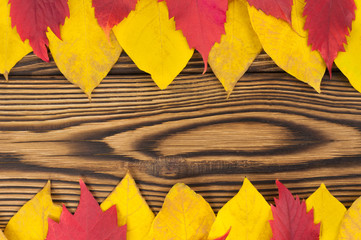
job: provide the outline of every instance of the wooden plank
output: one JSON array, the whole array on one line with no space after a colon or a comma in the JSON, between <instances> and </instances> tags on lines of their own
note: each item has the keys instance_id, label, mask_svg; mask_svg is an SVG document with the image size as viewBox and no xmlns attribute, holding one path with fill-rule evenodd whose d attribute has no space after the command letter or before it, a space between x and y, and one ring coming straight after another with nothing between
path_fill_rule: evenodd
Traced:
<instances>
[{"instance_id":1,"label":"wooden plank","mask_svg":"<svg viewBox=\"0 0 361 240\"><path fill-rule=\"evenodd\" d=\"M274 180L279 179L296 194L303 198L307 197L324 181L332 193L348 206L361 194L361 95L353 89L340 73L336 73L332 80L325 78L321 94L317 94L312 88L284 73L247 73L238 84L229 99L214 75L209 73L204 75L182 74L164 91L159 90L147 74L109 76L94 92L91 103L79 89L60 76L13 76L9 82L0 84L0 226L4 226L12 215L44 185L47 179L52 179L55 203L64 203L74 211L79 198L78 178L83 178L100 202L106 197L129 169L149 204L155 212L160 210L165 195L174 183L184 182L203 195L216 211L238 191L245 176L249 178L270 203L277 194ZM56 72L43 70L35 71L30 68L23 71L32 75Z\"/></svg>"},{"instance_id":2,"label":"wooden plank","mask_svg":"<svg viewBox=\"0 0 361 240\"><path fill-rule=\"evenodd\" d=\"M43 61L32 53L30 53L21 60L10 72L10 76L42 76L46 75L50 76L57 75L61 75L61 74L50 54L50 62L48 63ZM140 71L124 51L117 62L112 69L109 74L112 75L121 75L130 74L134 75L139 74L145 74L141 70ZM258 56L254 62L250 67L249 72L283 72L283 70L278 67L267 54L263 53ZM187 66L182 73L187 74L202 74L204 65L201 55L199 53L195 53ZM208 68L207 72L210 73L212 69Z\"/></svg>"}]
</instances>

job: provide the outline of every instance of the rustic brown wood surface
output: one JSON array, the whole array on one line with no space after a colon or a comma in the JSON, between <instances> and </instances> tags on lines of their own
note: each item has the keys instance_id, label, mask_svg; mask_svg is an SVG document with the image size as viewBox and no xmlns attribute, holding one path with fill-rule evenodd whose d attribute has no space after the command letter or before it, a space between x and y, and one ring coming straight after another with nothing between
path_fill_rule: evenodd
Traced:
<instances>
[{"instance_id":1,"label":"rustic brown wood surface","mask_svg":"<svg viewBox=\"0 0 361 240\"><path fill-rule=\"evenodd\" d=\"M4 226L17 210L43 187L47 179L52 179L53 198L58 203L64 203L74 211L79 198L78 178L83 178L100 202L108 195L129 169L150 206L156 212L160 210L164 197L174 183L183 182L189 185L206 199L216 211L238 191L246 175L270 203L277 194L274 180L279 179L294 193L306 199L323 181L338 199L348 206L361 194L361 95L352 88L345 77L336 70L331 81L326 74L322 87L322 93L318 94L310 87L280 70L267 55L261 54L238 84L229 99L216 78L210 71L201 75L203 64L199 55L195 55L180 76L164 91L159 90L148 75L143 73L123 54L110 74L94 92L90 103L83 92L64 78L53 63L44 63L33 55L26 56L12 71L9 82L0 83L0 227Z\"/></svg>"}]
</instances>

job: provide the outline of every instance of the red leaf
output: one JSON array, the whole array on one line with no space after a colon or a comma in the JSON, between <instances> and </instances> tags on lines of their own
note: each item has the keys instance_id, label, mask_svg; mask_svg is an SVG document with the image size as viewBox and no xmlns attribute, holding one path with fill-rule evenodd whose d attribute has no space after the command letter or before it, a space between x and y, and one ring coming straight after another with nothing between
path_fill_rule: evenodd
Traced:
<instances>
[{"instance_id":1,"label":"red leaf","mask_svg":"<svg viewBox=\"0 0 361 240\"><path fill-rule=\"evenodd\" d=\"M49 228L47 238L47 240L126 240L126 225L118 228L117 221L117 215L116 206L111 207L107 211L103 212L94 198L87 188L82 180L80 180L81 194L78 207L74 215L69 212L63 204L63 209L59 223L49 219Z\"/></svg>"},{"instance_id":2,"label":"red leaf","mask_svg":"<svg viewBox=\"0 0 361 240\"><path fill-rule=\"evenodd\" d=\"M261 10L268 15L274 16L275 17L279 19L283 19L291 25L291 13L293 4L293 0L248 0L248 3L252 6L253 6L259 10Z\"/></svg>"},{"instance_id":3,"label":"red leaf","mask_svg":"<svg viewBox=\"0 0 361 240\"><path fill-rule=\"evenodd\" d=\"M226 240L231 230L231 227L224 235L218 238L217 238L213 240Z\"/></svg>"},{"instance_id":4,"label":"red leaf","mask_svg":"<svg viewBox=\"0 0 361 240\"><path fill-rule=\"evenodd\" d=\"M47 50L49 43L46 34L48 26L55 33L58 38L61 38L60 33L59 24L63 25L66 17L69 17L69 10L67 0L8 0L11 5L10 14L12 21L12 27L16 27L22 41L29 39L29 42L35 54L45 61L49 61Z\"/></svg>"},{"instance_id":5,"label":"red leaf","mask_svg":"<svg viewBox=\"0 0 361 240\"><path fill-rule=\"evenodd\" d=\"M304 201L301 203L297 195L295 200L294 198L289 190L277 180L276 183L278 187L279 191L279 199L275 199L276 207L272 205L271 207L273 215L274 220L271 220L270 223L272 229L273 235L272 239L283 240L319 240L320 224L315 225L314 222L313 208L307 214L306 205Z\"/></svg>"},{"instance_id":6,"label":"red leaf","mask_svg":"<svg viewBox=\"0 0 361 240\"><path fill-rule=\"evenodd\" d=\"M127 17L130 12L135 9L138 0L93 0L93 6L95 10L95 16L97 19L99 24L103 29L108 36L111 29L125 18Z\"/></svg>"},{"instance_id":7,"label":"red leaf","mask_svg":"<svg viewBox=\"0 0 361 240\"><path fill-rule=\"evenodd\" d=\"M209 52L215 43L220 41L222 34L225 34L224 24L226 21L226 14L228 7L228 0L165 0L167 4L170 18L174 17L177 29L182 31L188 42L190 48L194 48L201 53L205 67L204 72L206 71Z\"/></svg>"},{"instance_id":8,"label":"red leaf","mask_svg":"<svg viewBox=\"0 0 361 240\"><path fill-rule=\"evenodd\" d=\"M344 46L347 42L346 37L349 33L349 28L351 31L352 22L355 18L355 12L356 8L354 0L306 0L306 3L303 14L307 16L304 29L309 31L308 44L312 46L312 50L318 50L325 61L331 77L332 75L332 65L339 51L345 51Z\"/></svg>"}]
</instances>

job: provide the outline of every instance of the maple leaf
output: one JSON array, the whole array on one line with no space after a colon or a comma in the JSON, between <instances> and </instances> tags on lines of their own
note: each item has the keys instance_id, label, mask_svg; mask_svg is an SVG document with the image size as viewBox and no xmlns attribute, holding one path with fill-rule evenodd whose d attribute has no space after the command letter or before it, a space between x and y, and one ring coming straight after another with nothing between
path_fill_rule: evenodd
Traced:
<instances>
[{"instance_id":1,"label":"maple leaf","mask_svg":"<svg viewBox=\"0 0 361 240\"><path fill-rule=\"evenodd\" d=\"M337 56L338 52L345 51L344 46L347 42L346 38L349 34L349 28L351 31L351 26L352 22L355 18L355 12L356 8L354 0L306 0L306 3L303 14L306 16L306 20L304 28L309 31L308 44L312 46L312 50L318 50L326 63L331 78L332 75L332 65Z\"/></svg>"},{"instance_id":2,"label":"maple leaf","mask_svg":"<svg viewBox=\"0 0 361 240\"><path fill-rule=\"evenodd\" d=\"M231 230L231 227L224 235L213 240L226 240Z\"/></svg>"},{"instance_id":3,"label":"maple leaf","mask_svg":"<svg viewBox=\"0 0 361 240\"><path fill-rule=\"evenodd\" d=\"M49 43L46 34L48 26L54 32L59 39L61 39L59 24L60 25L64 24L65 18L69 16L69 9L67 4L67 0L8 0L11 5L10 14L12 21L12 27L16 27L22 41L29 40L29 43L35 54L45 61L49 61L47 50Z\"/></svg>"},{"instance_id":4,"label":"maple leaf","mask_svg":"<svg viewBox=\"0 0 361 240\"><path fill-rule=\"evenodd\" d=\"M306 205L304 201L300 202L299 197L294 198L291 193L282 183L277 180L276 183L278 187L279 193L279 199L275 199L276 206L271 206L272 211L274 220L270 220L270 224L272 229L273 235L272 239L283 240L315 240L319 240L320 224L314 224L314 220L313 209L312 209L307 213L306 209Z\"/></svg>"},{"instance_id":5,"label":"maple leaf","mask_svg":"<svg viewBox=\"0 0 361 240\"><path fill-rule=\"evenodd\" d=\"M113 27L119 23L125 18L127 17L130 11L134 10L138 0L93 0L92 3L95 10L95 16L97 19L99 24L103 29L107 36L109 36L110 31Z\"/></svg>"},{"instance_id":6,"label":"maple leaf","mask_svg":"<svg viewBox=\"0 0 361 240\"><path fill-rule=\"evenodd\" d=\"M201 53L205 67L204 72L206 71L207 67L208 56L211 49L216 42L220 42L221 35L225 33L224 25L226 21L226 12L228 8L228 0L165 0L167 4L170 18L174 17L176 28L182 31L188 42L190 48L193 48L197 50Z\"/></svg>"},{"instance_id":7,"label":"maple leaf","mask_svg":"<svg viewBox=\"0 0 361 240\"><path fill-rule=\"evenodd\" d=\"M117 215L116 206L111 207L107 211L103 212L95 199L87 188L84 182L80 179L80 184L81 192L79 204L76 211L73 216L63 204L63 210L58 223L49 218L49 227L47 240L120 240L126 240L126 225L118 227L117 222Z\"/></svg>"},{"instance_id":8,"label":"maple leaf","mask_svg":"<svg viewBox=\"0 0 361 240\"><path fill-rule=\"evenodd\" d=\"M279 19L283 19L291 25L291 15L293 3L293 0L247 0L250 5L253 6L259 10L261 10L268 15L274 16L275 17Z\"/></svg>"}]
</instances>

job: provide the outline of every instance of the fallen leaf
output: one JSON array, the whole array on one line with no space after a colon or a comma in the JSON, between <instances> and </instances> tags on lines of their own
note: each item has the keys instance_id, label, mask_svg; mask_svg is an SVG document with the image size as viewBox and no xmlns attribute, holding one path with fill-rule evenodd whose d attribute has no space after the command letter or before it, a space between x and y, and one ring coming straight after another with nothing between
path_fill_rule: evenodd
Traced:
<instances>
[{"instance_id":1,"label":"fallen leaf","mask_svg":"<svg viewBox=\"0 0 361 240\"><path fill-rule=\"evenodd\" d=\"M1 230L0 231L0 240L7 240L7 239Z\"/></svg>"},{"instance_id":2,"label":"fallen leaf","mask_svg":"<svg viewBox=\"0 0 361 240\"><path fill-rule=\"evenodd\" d=\"M154 219L154 215L147 204L144 199L141 195L132 176L128 172L112 193L103 202L100 207L104 211L115 205L116 205L118 216L118 226L127 225L127 233L128 239L137 240L137 239L141 240L145 239L148 235L151 228L152 223Z\"/></svg>"},{"instance_id":3,"label":"fallen leaf","mask_svg":"<svg viewBox=\"0 0 361 240\"><path fill-rule=\"evenodd\" d=\"M91 0L86 0L82 1L76 0L68 0L71 18L67 18L61 30L63 41L56 37L54 33L48 31L48 37L50 42L49 47L54 58L55 62L59 69L69 81L78 86L90 97L92 92L106 76L118 59L122 50L113 33L110 33L109 42L103 31L98 24L95 18Z\"/></svg>"},{"instance_id":4,"label":"fallen leaf","mask_svg":"<svg viewBox=\"0 0 361 240\"><path fill-rule=\"evenodd\" d=\"M92 2L95 10L95 16L99 24L105 32L107 36L109 36L111 29L116 25L120 23L123 19L127 17L130 11L134 10L138 0L93 0Z\"/></svg>"},{"instance_id":5,"label":"fallen leaf","mask_svg":"<svg viewBox=\"0 0 361 240\"><path fill-rule=\"evenodd\" d=\"M190 47L199 51L202 56L204 63L204 73L207 68L208 56L211 49L215 43L220 41L221 35L225 33L224 25L226 21L226 13L228 6L228 0L181 0L183 1L175 0L165 0L169 10L169 17L174 19L176 24L176 28L182 31L187 40Z\"/></svg>"},{"instance_id":6,"label":"fallen leaf","mask_svg":"<svg viewBox=\"0 0 361 240\"><path fill-rule=\"evenodd\" d=\"M126 240L126 225L118 228L117 221L117 213L115 205L104 212L103 212L95 199L87 188L84 182L80 179L80 185L81 191L79 204L76 211L73 216L63 204L63 209L59 223L49 219L49 232L46 240Z\"/></svg>"},{"instance_id":7,"label":"fallen leaf","mask_svg":"<svg viewBox=\"0 0 361 240\"><path fill-rule=\"evenodd\" d=\"M272 237L272 233L269 222L272 218L271 208L264 198L251 183L246 177L239 192L229 201L224 205L218 213L208 238L210 239L219 236L231 228L231 230L227 240L240 239L240 236L245 236L241 239L249 239L268 240Z\"/></svg>"},{"instance_id":8,"label":"fallen leaf","mask_svg":"<svg viewBox=\"0 0 361 240\"><path fill-rule=\"evenodd\" d=\"M360 66L361 56L361 47L360 49L361 41L361 0L355 0L355 2L357 9L355 13L355 20L352 24L352 30L349 37L346 38L348 43L345 47L346 52L339 52L335 62L337 66L341 71L348 79L352 85L357 91L361 92L361 70Z\"/></svg>"},{"instance_id":9,"label":"fallen leaf","mask_svg":"<svg viewBox=\"0 0 361 240\"><path fill-rule=\"evenodd\" d=\"M282 184L278 181L275 181L278 187L279 193L279 199L275 199L276 206L271 206L272 211L274 220L271 220L270 223L272 229L273 235L272 239L281 240L319 240L320 224L314 224L313 208L307 213L306 209L306 205L304 201L300 202L299 197L294 198L289 190Z\"/></svg>"},{"instance_id":10,"label":"fallen leaf","mask_svg":"<svg viewBox=\"0 0 361 240\"><path fill-rule=\"evenodd\" d=\"M207 239L210 229L215 219L214 213L210 206L201 196L197 194L184 184L180 183L174 185L167 195L164 201L163 207L154 220L153 225L153 239L172 239L195 240L202 240Z\"/></svg>"},{"instance_id":11,"label":"fallen leaf","mask_svg":"<svg viewBox=\"0 0 361 240\"><path fill-rule=\"evenodd\" d=\"M11 218L6 227L4 233L8 240L14 240L42 240L46 238L48 230L48 218L58 220L60 216L61 212L61 207L53 204L52 199L50 193L50 181L48 181L44 188L38 193L29 201L22 206L18 212Z\"/></svg>"},{"instance_id":12,"label":"fallen leaf","mask_svg":"<svg viewBox=\"0 0 361 240\"><path fill-rule=\"evenodd\" d=\"M215 240L224 240L228 239L229 234L231 230L231 228L226 232L227 233L222 236L218 238L214 239Z\"/></svg>"},{"instance_id":13,"label":"fallen leaf","mask_svg":"<svg viewBox=\"0 0 361 240\"><path fill-rule=\"evenodd\" d=\"M176 31L174 20L168 18L168 12L165 2L158 3L158 0L140 0L136 6L136 10L131 12L127 18L123 20L120 24L113 28L113 30L119 42L129 56L141 70L151 74L151 76L160 89L165 89L184 68L193 54L193 50L190 49L185 38L180 31Z\"/></svg>"},{"instance_id":14,"label":"fallen leaf","mask_svg":"<svg viewBox=\"0 0 361 240\"><path fill-rule=\"evenodd\" d=\"M320 92L321 81L324 75L326 67L321 55L317 51L312 51L310 46L307 43L307 32L303 29L305 18L301 15L305 4L304 0L300 0L295 2L292 11L292 27L287 23L272 16L268 16L261 11L259 11L253 7L249 7L249 12L253 28L257 34L264 49L277 65L291 75L313 87L318 92Z\"/></svg>"},{"instance_id":15,"label":"fallen leaf","mask_svg":"<svg viewBox=\"0 0 361 240\"><path fill-rule=\"evenodd\" d=\"M308 44L312 46L312 50L318 50L326 63L330 76L332 76L332 65L337 56L338 52L345 51L344 46L347 42L345 37L349 35L349 30L351 27L352 22L355 18L355 12L356 8L354 0L305 0L306 4L304 10L303 15L306 16L306 21L304 27L308 32Z\"/></svg>"},{"instance_id":16,"label":"fallen leaf","mask_svg":"<svg viewBox=\"0 0 361 240\"><path fill-rule=\"evenodd\" d=\"M30 46L26 40L25 44L21 39L15 28L12 28L11 24L10 11L10 5L8 5L8 1L2 0L4 1L0 1L0 74L4 75L6 80L8 80L8 75L10 71L18 61L19 61L25 56L32 51Z\"/></svg>"},{"instance_id":17,"label":"fallen leaf","mask_svg":"<svg viewBox=\"0 0 361 240\"><path fill-rule=\"evenodd\" d=\"M67 4L67 0L51 0L53 1L45 0L8 0L11 5L10 14L12 21L12 27L16 27L22 41L29 40L29 43L36 55L45 61L49 61L47 50L49 43L46 34L48 27L54 32L59 39L61 39L59 25L64 24L65 17L69 17L69 9Z\"/></svg>"},{"instance_id":18,"label":"fallen leaf","mask_svg":"<svg viewBox=\"0 0 361 240\"><path fill-rule=\"evenodd\" d=\"M324 184L320 184L322 185L306 200L307 211L310 211L313 207L314 213L314 223L316 224L321 223L320 234L320 240L333 240L337 239L337 236L339 231L340 223L346 211L345 206L340 202L329 192Z\"/></svg>"},{"instance_id":19,"label":"fallen leaf","mask_svg":"<svg viewBox=\"0 0 361 240\"><path fill-rule=\"evenodd\" d=\"M227 21L225 25L225 30L226 34L222 36L220 43L215 43L210 52L208 61L214 73L218 78L229 95L238 81L248 69L256 57L262 49L262 47L258 39L257 35L254 31L249 18L246 0L230 0L227 13Z\"/></svg>"},{"instance_id":20,"label":"fallen leaf","mask_svg":"<svg viewBox=\"0 0 361 240\"><path fill-rule=\"evenodd\" d=\"M341 222L338 237L337 239L348 240L352 240L361 239L361 230L360 232L361 226L361 197L359 197L351 206L345 214Z\"/></svg>"},{"instance_id":21,"label":"fallen leaf","mask_svg":"<svg viewBox=\"0 0 361 240\"><path fill-rule=\"evenodd\" d=\"M249 4L259 10L262 10L265 14L270 15L276 18L281 19L282 19L287 22L291 25L292 24L291 15L293 3L293 0L247 0Z\"/></svg>"}]
</instances>

